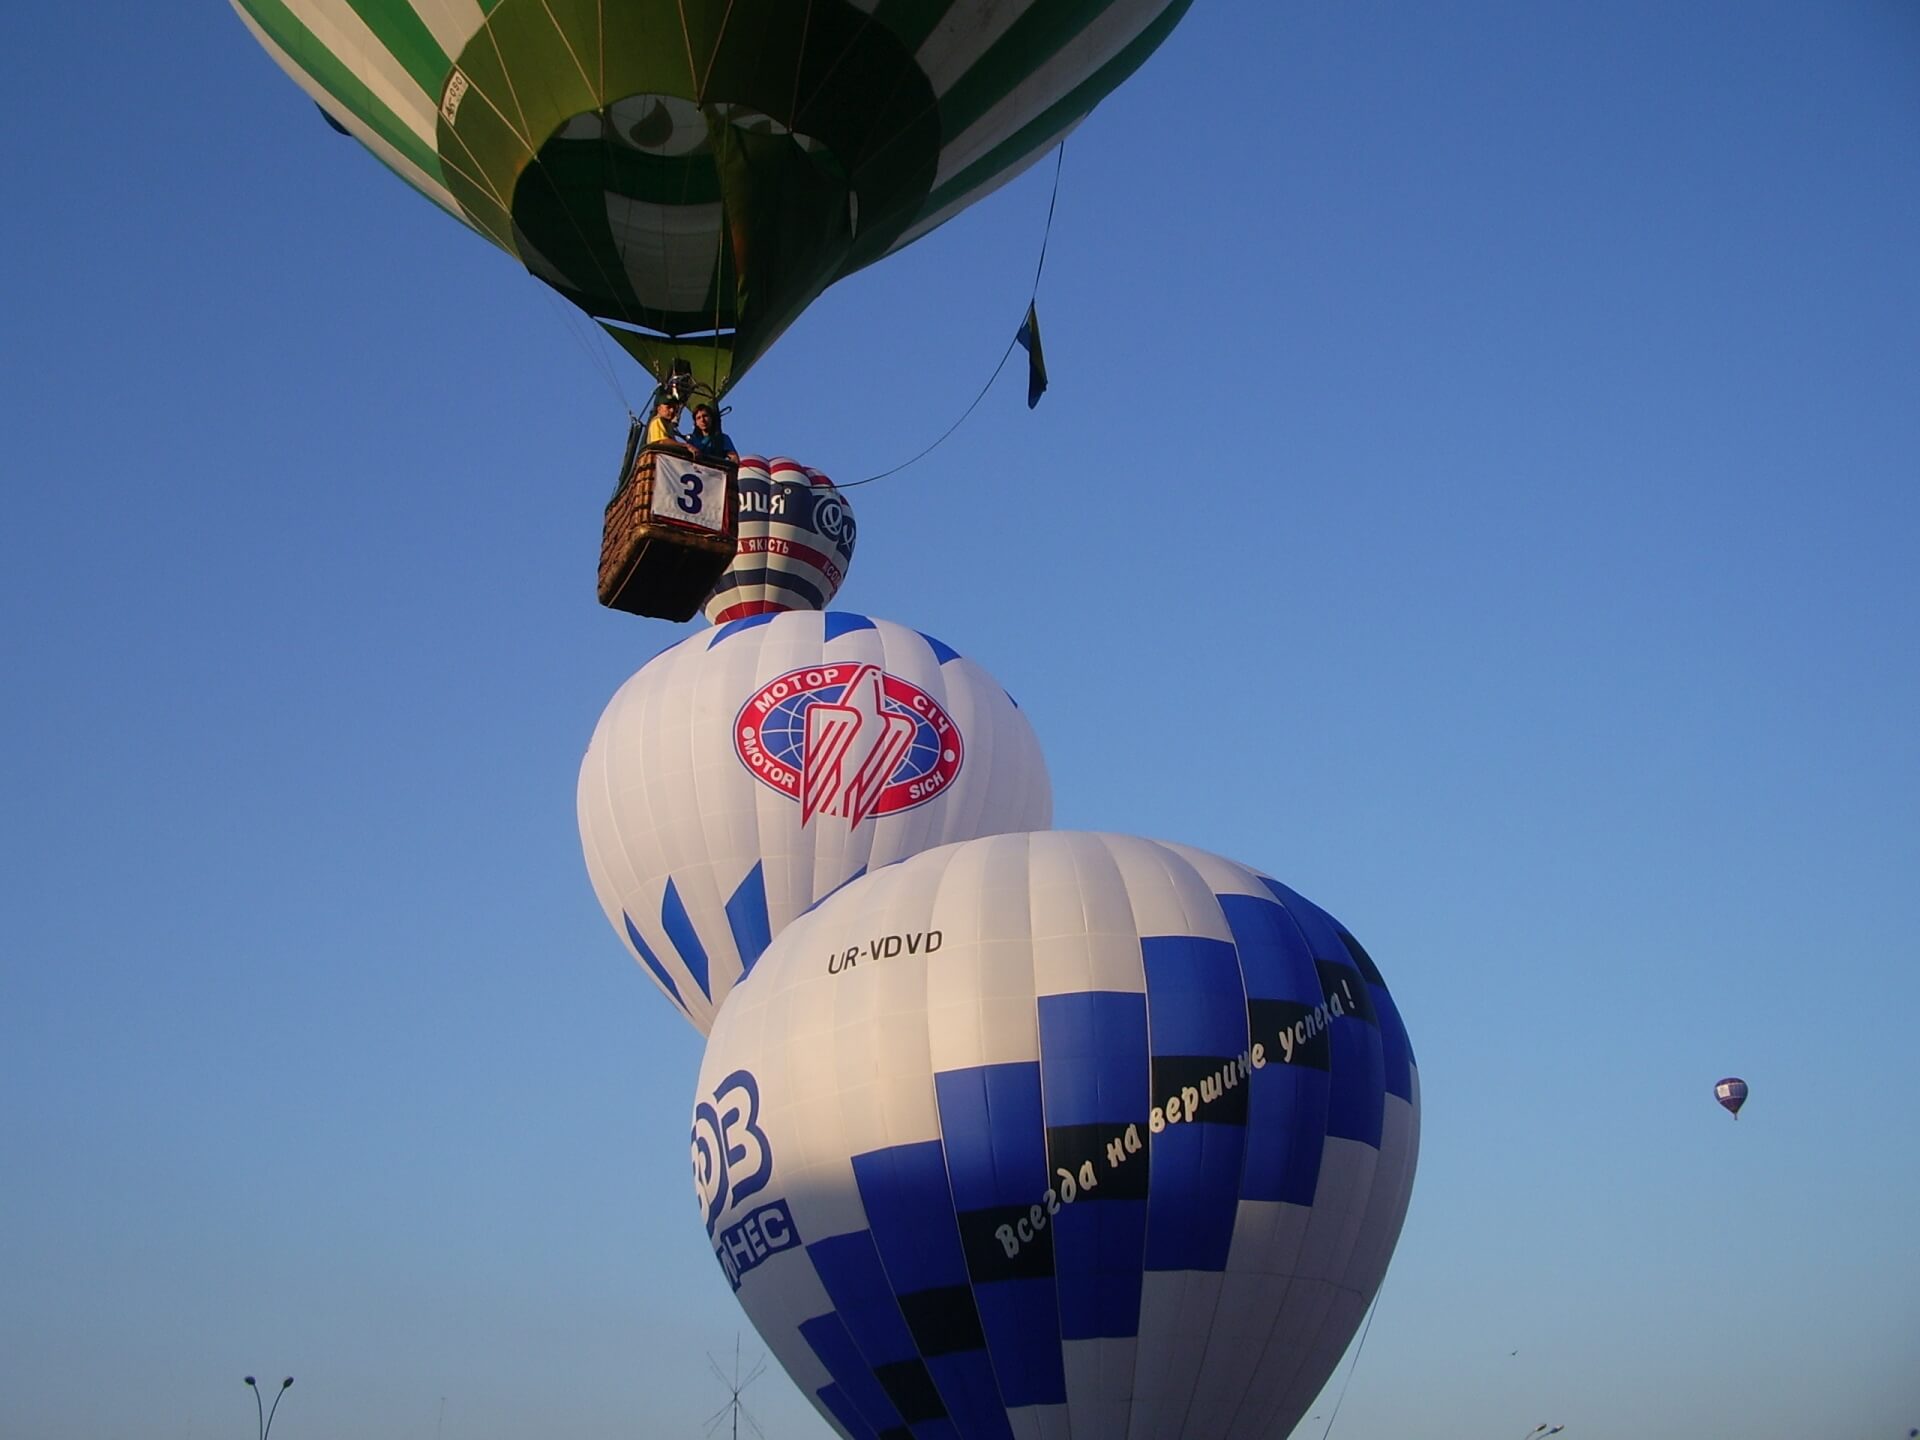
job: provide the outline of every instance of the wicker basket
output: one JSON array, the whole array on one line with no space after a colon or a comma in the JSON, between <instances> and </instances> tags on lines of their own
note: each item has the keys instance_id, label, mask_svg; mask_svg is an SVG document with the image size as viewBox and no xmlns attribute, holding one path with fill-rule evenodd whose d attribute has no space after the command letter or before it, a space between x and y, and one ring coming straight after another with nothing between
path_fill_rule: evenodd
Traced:
<instances>
[{"instance_id":1,"label":"wicker basket","mask_svg":"<svg viewBox=\"0 0 1920 1440\"><path fill-rule=\"evenodd\" d=\"M736 463L699 460L700 469L724 475L723 529L679 520L655 507L655 482L661 456L686 463L688 454L677 447L642 447L634 457L629 474L606 509L598 578L598 598L603 605L637 615L680 621L692 619L734 558L737 541Z\"/></svg>"}]
</instances>

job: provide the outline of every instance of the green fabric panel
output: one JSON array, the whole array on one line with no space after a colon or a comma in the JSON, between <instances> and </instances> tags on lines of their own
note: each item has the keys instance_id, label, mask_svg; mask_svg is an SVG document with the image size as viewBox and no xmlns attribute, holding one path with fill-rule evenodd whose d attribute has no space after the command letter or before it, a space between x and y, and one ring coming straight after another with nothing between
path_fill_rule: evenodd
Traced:
<instances>
[{"instance_id":1,"label":"green fabric panel","mask_svg":"<svg viewBox=\"0 0 1920 1440\"><path fill-rule=\"evenodd\" d=\"M451 61L407 0L347 0L351 7L414 79L437 107L444 87Z\"/></svg>"},{"instance_id":2,"label":"green fabric panel","mask_svg":"<svg viewBox=\"0 0 1920 1440\"><path fill-rule=\"evenodd\" d=\"M878 0L873 11L873 19L893 34L909 55L915 54L940 22L953 8L954 0Z\"/></svg>"},{"instance_id":3,"label":"green fabric panel","mask_svg":"<svg viewBox=\"0 0 1920 1440\"><path fill-rule=\"evenodd\" d=\"M942 130L949 140L960 135L1087 28L1112 4L1114 0L1076 0L1072 3L1048 3L1044 0L1030 6L940 99Z\"/></svg>"},{"instance_id":4,"label":"green fabric panel","mask_svg":"<svg viewBox=\"0 0 1920 1440\"><path fill-rule=\"evenodd\" d=\"M719 122L710 121L727 214L734 220L727 231L735 270L733 311L738 318L734 362L743 372L831 281L849 246L846 184L826 174L788 137L743 132Z\"/></svg>"},{"instance_id":5,"label":"green fabric panel","mask_svg":"<svg viewBox=\"0 0 1920 1440\"><path fill-rule=\"evenodd\" d=\"M1176 0L1144 31L1068 95L929 194L921 215L930 215L1044 149L1086 114L1146 60L1189 9L1192 0ZM874 255L860 263L871 263L880 256Z\"/></svg>"},{"instance_id":6,"label":"green fabric panel","mask_svg":"<svg viewBox=\"0 0 1920 1440\"><path fill-rule=\"evenodd\" d=\"M278 0L240 0L246 10L288 55L343 107L426 174L444 185L445 179L438 155L375 95L344 61L332 53Z\"/></svg>"},{"instance_id":7,"label":"green fabric panel","mask_svg":"<svg viewBox=\"0 0 1920 1440\"><path fill-rule=\"evenodd\" d=\"M689 361L694 379L717 395L724 394L730 384L734 367L731 341L725 338L675 339L644 335L603 322L603 328L659 381L664 383L673 359Z\"/></svg>"}]
</instances>

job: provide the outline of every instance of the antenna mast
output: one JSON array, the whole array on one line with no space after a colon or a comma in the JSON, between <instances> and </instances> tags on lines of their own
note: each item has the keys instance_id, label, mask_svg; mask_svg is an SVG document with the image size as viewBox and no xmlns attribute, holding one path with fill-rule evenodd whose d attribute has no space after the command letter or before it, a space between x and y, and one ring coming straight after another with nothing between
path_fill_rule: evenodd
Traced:
<instances>
[{"instance_id":1,"label":"antenna mast","mask_svg":"<svg viewBox=\"0 0 1920 1440\"><path fill-rule=\"evenodd\" d=\"M708 1440L712 1440L723 1420L730 1421L730 1440L739 1440L742 1417L757 1440L765 1440L764 1434L741 1399L742 1394L767 1368L764 1354L745 1376L741 1375L740 1341L737 1333L731 1378L710 1352L708 1356L711 1369L729 1393L729 1401L709 1419L704 1430Z\"/></svg>"}]
</instances>

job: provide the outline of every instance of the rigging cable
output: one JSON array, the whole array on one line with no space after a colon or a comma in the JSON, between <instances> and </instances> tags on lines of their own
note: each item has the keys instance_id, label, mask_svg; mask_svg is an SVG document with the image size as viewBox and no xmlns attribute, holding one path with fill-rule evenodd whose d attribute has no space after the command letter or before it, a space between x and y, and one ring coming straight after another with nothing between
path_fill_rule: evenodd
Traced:
<instances>
[{"instance_id":1,"label":"rigging cable","mask_svg":"<svg viewBox=\"0 0 1920 1440\"><path fill-rule=\"evenodd\" d=\"M1384 1278L1376 1290L1355 1350L1354 1358L1321 1438L1327 1440L1350 1385L1373 1321L1377 1314L1380 1296L1384 1289Z\"/></svg>"},{"instance_id":2,"label":"rigging cable","mask_svg":"<svg viewBox=\"0 0 1920 1440\"><path fill-rule=\"evenodd\" d=\"M1017 331L981 390L956 420L935 440L916 455L890 469L860 480L836 484L837 489L846 490L888 478L914 465L946 441L969 417L989 392L1019 342ZM1058 195L1065 143L1063 139L1056 148L1056 170L1028 309L1035 303L1046 256Z\"/></svg>"}]
</instances>

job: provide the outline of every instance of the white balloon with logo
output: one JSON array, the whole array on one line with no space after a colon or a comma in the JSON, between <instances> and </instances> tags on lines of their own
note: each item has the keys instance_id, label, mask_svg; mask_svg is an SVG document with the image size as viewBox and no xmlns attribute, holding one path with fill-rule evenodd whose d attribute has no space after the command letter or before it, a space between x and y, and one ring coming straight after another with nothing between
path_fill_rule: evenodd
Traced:
<instances>
[{"instance_id":1,"label":"white balloon with logo","mask_svg":"<svg viewBox=\"0 0 1920 1440\"><path fill-rule=\"evenodd\" d=\"M584 855L596 895L616 932L669 1000L704 1034L736 981L786 925L834 890L873 869L952 841L1049 827L1052 793L1037 736L1011 697L983 668L940 641L898 624L844 612L793 611L755 616L697 634L655 657L618 690L600 719L580 770L578 812Z\"/></svg>"}]
</instances>

